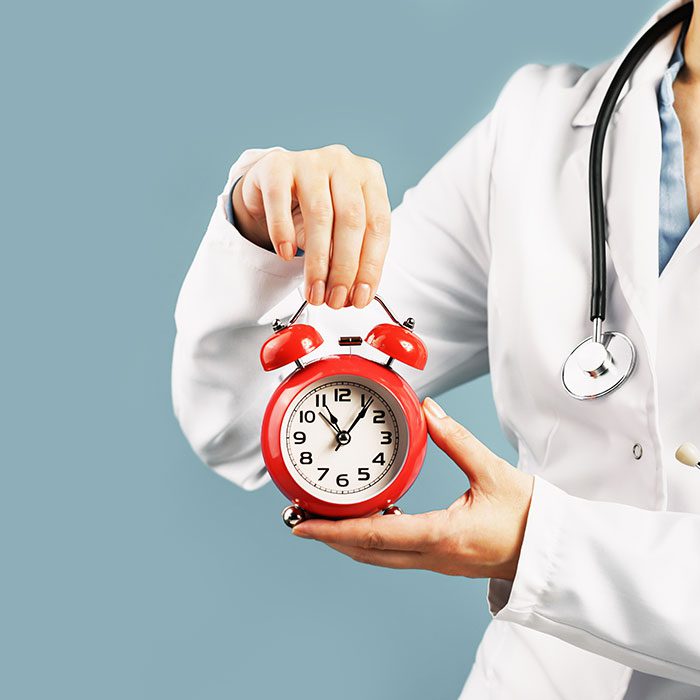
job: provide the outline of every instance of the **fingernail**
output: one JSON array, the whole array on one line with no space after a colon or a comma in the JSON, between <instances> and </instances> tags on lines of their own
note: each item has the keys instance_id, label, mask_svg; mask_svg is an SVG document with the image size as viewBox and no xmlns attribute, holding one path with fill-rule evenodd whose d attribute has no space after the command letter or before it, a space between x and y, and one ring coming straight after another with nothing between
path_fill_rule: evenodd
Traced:
<instances>
[{"instance_id":1,"label":"fingernail","mask_svg":"<svg viewBox=\"0 0 700 700\"><path fill-rule=\"evenodd\" d=\"M319 305L323 304L325 296L325 282L322 280L316 280L312 285L309 298L312 305Z\"/></svg>"},{"instance_id":2,"label":"fingernail","mask_svg":"<svg viewBox=\"0 0 700 700\"><path fill-rule=\"evenodd\" d=\"M337 285L332 288L328 300L328 305L332 308L337 309L341 308L344 304L347 297L347 288L343 285Z\"/></svg>"},{"instance_id":3,"label":"fingernail","mask_svg":"<svg viewBox=\"0 0 700 700\"><path fill-rule=\"evenodd\" d=\"M361 283L355 286L352 300L354 305L358 308L364 308L370 301L370 297L371 289L369 285L365 283Z\"/></svg>"},{"instance_id":4,"label":"fingernail","mask_svg":"<svg viewBox=\"0 0 700 700\"><path fill-rule=\"evenodd\" d=\"M427 412L431 414L434 418L441 419L446 417L446 413L439 404L429 397L426 397L423 404Z\"/></svg>"},{"instance_id":5,"label":"fingernail","mask_svg":"<svg viewBox=\"0 0 700 700\"><path fill-rule=\"evenodd\" d=\"M292 534L298 537L305 538L310 538L310 536L303 530L299 530L300 526L298 525L293 528L292 529Z\"/></svg>"},{"instance_id":6,"label":"fingernail","mask_svg":"<svg viewBox=\"0 0 700 700\"><path fill-rule=\"evenodd\" d=\"M282 258L288 261L294 257L294 253L292 245L287 240L279 245L279 253Z\"/></svg>"}]
</instances>

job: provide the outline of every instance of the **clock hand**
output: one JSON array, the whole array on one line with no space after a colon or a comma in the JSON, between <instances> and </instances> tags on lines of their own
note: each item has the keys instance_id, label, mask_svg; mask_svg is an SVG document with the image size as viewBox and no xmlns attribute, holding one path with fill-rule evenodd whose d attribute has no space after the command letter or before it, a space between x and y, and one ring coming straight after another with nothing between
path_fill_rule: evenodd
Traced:
<instances>
[{"instance_id":1,"label":"clock hand","mask_svg":"<svg viewBox=\"0 0 700 700\"><path fill-rule=\"evenodd\" d=\"M364 418L370 406L374 399L372 397L361 409L348 429L339 433L337 437L338 442L334 451L337 451L344 444L348 444L350 440L350 432L359 421ZM341 440L341 436L346 439Z\"/></svg>"},{"instance_id":2,"label":"clock hand","mask_svg":"<svg viewBox=\"0 0 700 700\"><path fill-rule=\"evenodd\" d=\"M331 409L327 407L324 403L323 407L328 411L328 414L331 418L331 423L333 423L333 427L338 434L340 431L340 427L338 424L338 419L331 413Z\"/></svg>"},{"instance_id":3,"label":"clock hand","mask_svg":"<svg viewBox=\"0 0 700 700\"><path fill-rule=\"evenodd\" d=\"M328 414L331 418L331 423L333 423L333 426L338 434L340 431L340 427L338 424L338 419L331 413L331 409L327 407L324 403L323 406L328 412Z\"/></svg>"},{"instance_id":4,"label":"clock hand","mask_svg":"<svg viewBox=\"0 0 700 700\"><path fill-rule=\"evenodd\" d=\"M349 434L358 422L363 418L364 418L368 410L374 399L370 398L368 402L363 406L348 429L345 432Z\"/></svg>"},{"instance_id":5,"label":"clock hand","mask_svg":"<svg viewBox=\"0 0 700 700\"><path fill-rule=\"evenodd\" d=\"M319 412L319 414L318 414L334 431L337 435L340 431L340 430L332 421L327 418L326 417L323 413Z\"/></svg>"}]
</instances>

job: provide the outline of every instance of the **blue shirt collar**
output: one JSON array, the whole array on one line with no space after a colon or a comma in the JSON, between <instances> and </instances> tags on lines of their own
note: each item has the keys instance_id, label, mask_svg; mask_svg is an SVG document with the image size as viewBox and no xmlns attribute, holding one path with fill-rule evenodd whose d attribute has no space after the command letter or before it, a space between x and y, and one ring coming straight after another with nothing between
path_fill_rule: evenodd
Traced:
<instances>
[{"instance_id":1,"label":"blue shirt collar","mask_svg":"<svg viewBox=\"0 0 700 700\"><path fill-rule=\"evenodd\" d=\"M689 23L685 21L682 27L674 50L666 70L662 78L659 88L659 97L662 103L668 106L673 105L674 101L673 83L684 64L683 44L688 29Z\"/></svg>"}]
</instances>

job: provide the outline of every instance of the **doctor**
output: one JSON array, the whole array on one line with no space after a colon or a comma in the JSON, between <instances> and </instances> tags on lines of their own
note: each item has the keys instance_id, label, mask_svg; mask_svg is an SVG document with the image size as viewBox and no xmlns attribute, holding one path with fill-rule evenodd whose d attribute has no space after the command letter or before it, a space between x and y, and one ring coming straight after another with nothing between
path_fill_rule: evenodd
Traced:
<instances>
[{"instance_id":1,"label":"doctor","mask_svg":"<svg viewBox=\"0 0 700 700\"><path fill-rule=\"evenodd\" d=\"M700 22L695 14L689 24L676 27L647 54L618 100L608 134L603 172L608 234L608 323L631 339L637 350L637 367L622 388L594 401L575 401L561 386L561 367L571 348L591 333L588 315L591 252L588 216L587 169L592 126L620 58L587 71L574 65L525 66L508 81L491 113L462 138L391 213L380 165L337 145L299 153L276 149L246 151L234 166L185 281L177 305L172 387L176 414L195 451L213 470L247 490L269 481L259 451L259 426L267 399L285 373L266 375L256 357L273 318L293 312L303 295L310 303L306 318L328 338L364 331L382 318L375 304L363 310L377 290L402 314L415 316L430 352L426 371L401 370L421 396L437 394L490 370L499 419L519 454L517 471L498 458L427 398L423 404L432 438L467 476L471 487L444 511L336 522L309 521L294 528L295 536L320 540L361 562L400 568L425 568L447 574L489 578L489 603L494 619L486 631L462 698L678 700L700 697L700 471L681 465L673 455L683 441L700 442L700 223ZM681 4L674 0L654 15L649 25Z\"/></svg>"}]
</instances>

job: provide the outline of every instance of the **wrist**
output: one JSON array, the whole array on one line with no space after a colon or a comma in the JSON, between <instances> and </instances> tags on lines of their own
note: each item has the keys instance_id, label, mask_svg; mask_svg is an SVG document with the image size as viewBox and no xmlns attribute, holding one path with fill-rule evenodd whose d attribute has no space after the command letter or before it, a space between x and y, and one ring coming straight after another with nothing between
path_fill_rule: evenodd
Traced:
<instances>
[{"instance_id":1,"label":"wrist","mask_svg":"<svg viewBox=\"0 0 700 700\"><path fill-rule=\"evenodd\" d=\"M534 476L516 471L514 473L516 486L513 501L514 508L512 548L510 554L505 564L502 578L512 581L515 577L517 570L523 543L534 486Z\"/></svg>"}]
</instances>

